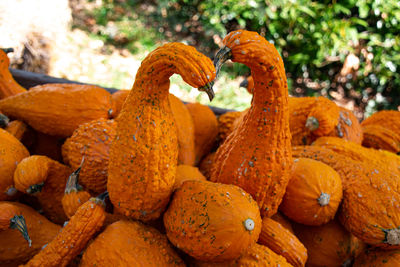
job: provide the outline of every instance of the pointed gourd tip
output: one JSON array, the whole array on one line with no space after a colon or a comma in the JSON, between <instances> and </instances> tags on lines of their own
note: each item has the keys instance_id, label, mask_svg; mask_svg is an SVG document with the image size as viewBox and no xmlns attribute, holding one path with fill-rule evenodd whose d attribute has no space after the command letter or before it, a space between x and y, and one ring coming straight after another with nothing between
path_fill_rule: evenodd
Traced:
<instances>
[{"instance_id":1,"label":"pointed gourd tip","mask_svg":"<svg viewBox=\"0 0 400 267\"><path fill-rule=\"evenodd\" d=\"M215 94L212 87L213 87L214 82L210 82L206 84L206 85L199 88L197 89L200 91L206 92L209 98L210 102L212 101L215 96Z\"/></svg>"},{"instance_id":2,"label":"pointed gourd tip","mask_svg":"<svg viewBox=\"0 0 400 267\"><path fill-rule=\"evenodd\" d=\"M247 88L248 84L248 82L247 77L246 79L242 81L239 85L239 87Z\"/></svg>"}]
</instances>

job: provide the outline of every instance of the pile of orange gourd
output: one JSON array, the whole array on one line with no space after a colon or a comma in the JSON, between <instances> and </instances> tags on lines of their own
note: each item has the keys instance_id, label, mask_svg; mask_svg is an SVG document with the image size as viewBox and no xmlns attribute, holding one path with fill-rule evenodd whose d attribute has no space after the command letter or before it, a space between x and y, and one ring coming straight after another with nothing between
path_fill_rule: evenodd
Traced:
<instances>
[{"instance_id":1,"label":"pile of orange gourd","mask_svg":"<svg viewBox=\"0 0 400 267\"><path fill-rule=\"evenodd\" d=\"M257 33L241 30L229 33L224 39L224 47L216 54L214 62L190 46L179 43L166 44L154 50L142 62L131 90L122 90L112 94L98 86L69 84L44 84L26 90L15 82L8 70L9 61L5 52L0 52L0 266L363 266L400 266L400 156L400 113L396 111L377 112L360 124L352 112L323 97L289 98L284 64L276 48ZM181 75L184 81L213 97L212 85L223 63L228 60L245 64L252 70L247 88L253 95L251 107L244 112L228 112L217 118L208 106L195 103L184 104L169 92L169 77L175 73Z\"/></svg>"}]
</instances>

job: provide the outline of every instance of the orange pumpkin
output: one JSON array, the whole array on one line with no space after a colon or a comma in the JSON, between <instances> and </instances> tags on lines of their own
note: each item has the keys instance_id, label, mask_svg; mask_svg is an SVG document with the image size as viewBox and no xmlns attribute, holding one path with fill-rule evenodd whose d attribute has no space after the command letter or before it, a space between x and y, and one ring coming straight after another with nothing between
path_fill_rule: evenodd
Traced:
<instances>
[{"instance_id":1,"label":"orange pumpkin","mask_svg":"<svg viewBox=\"0 0 400 267\"><path fill-rule=\"evenodd\" d=\"M296 222L308 225L321 225L326 223L334 217L341 201L343 192L341 179L337 172L329 166L321 162L312 159L302 158L298 158L294 162L290 180L288 185L282 202L279 209L288 217Z\"/></svg>"},{"instance_id":2,"label":"orange pumpkin","mask_svg":"<svg viewBox=\"0 0 400 267\"><path fill-rule=\"evenodd\" d=\"M261 228L261 219L259 209L256 203L250 195L237 186L214 183L207 181L192 181L185 181L175 192L167 210L164 214L164 223L168 239L177 247L194 258L205 261L217 261L232 260L238 257L257 241Z\"/></svg>"}]
</instances>

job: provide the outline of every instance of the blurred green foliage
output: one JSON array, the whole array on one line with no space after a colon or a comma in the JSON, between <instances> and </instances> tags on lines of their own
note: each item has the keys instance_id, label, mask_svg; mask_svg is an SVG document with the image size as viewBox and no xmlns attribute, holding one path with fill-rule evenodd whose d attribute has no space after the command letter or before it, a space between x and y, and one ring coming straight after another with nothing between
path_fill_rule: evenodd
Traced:
<instances>
[{"instance_id":1,"label":"blurred green foliage","mask_svg":"<svg viewBox=\"0 0 400 267\"><path fill-rule=\"evenodd\" d=\"M397 108L400 104L400 2L396 0L358 0L330 1L282 0L161 0L145 1L122 0L103 0L103 5L94 11L97 23L105 25L113 21L128 40L144 38L143 42L150 46L163 40L184 40L212 57L218 48L218 35L222 38L231 30L242 28L259 32L268 40L273 42L283 57L292 95L300 96L321 94L326 96L339 95L347 99L351 99L367 114L379 109ZM139 20L147 27L145 35L136 27L132 28L132 23ZM246 74L248 69L235 67L229 69L231 75Z\"/></svg>"}]
</instances>

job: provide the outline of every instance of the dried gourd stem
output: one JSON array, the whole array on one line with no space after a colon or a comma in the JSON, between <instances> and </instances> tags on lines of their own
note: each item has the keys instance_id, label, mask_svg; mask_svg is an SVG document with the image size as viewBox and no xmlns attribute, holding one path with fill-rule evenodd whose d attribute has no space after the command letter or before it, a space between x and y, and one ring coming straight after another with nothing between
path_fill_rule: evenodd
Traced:
<instances>
[{"instance_id":1,"label":"dried gourd stem","mask_svg":"<svg viewBox=\"0 0 400 267\"><path fill-rule=\"evenodd\" d=\"M216 79L217 79L221 68L224 63L228 60L233 58L232 56L232 52L230 48L225 46L226 47L224 47L218 51L215 57L213 62L216 69Z\"/></svg>"},{"instance_id":2,"label":"dried gourd stem","mask_svg":"<svg viewBox=\"0 0 400 267\"><path fill-rule=\"evenodd\" d=\"M1 50L2 50L7 54L15 51L14 50L13 48L1 48Z\"/></svg>"},{"instance_id":3,"label":"dried gourd stem","mask_svg":"<svg viewBox=\"0 0 400 267\"><path fill-rule=\"evenodd\" d=\"M330 200L330 195L326 193L321 193L321 194L317 200L319 205L321 206L325 206L329 204Z\"/></svg>"},{"instance_id":4,"label":"dried gourd stem","mask_svg":"<svg viewBox=\"0 0 400 267\"><path fill-rule=\"evenodd\" d=\"M25 240L27 240L29 244L29 247L31 247L32 242L28 234L27 226L26 225L25 218L21 215L15 215L14 217L10 219L10 226L8 226L12 229L16 229L21 232Z\"/></svg>"},{"instance_id":5,"label":"dried gourd stem","mask_svg":"<svg viewBox=\"0 0 400 267\"><path fill-rule=\"evenodd\" d=\"M385 239L384 243L395 246L400 245L400 228L396 228L394 229L387 230L383 230L385 233Z\"/></svg>"},{"instance_id":6,"label":"dried gourd stem","mask_svg":"<svg viewBox=\"0 0 400 267\"><path fill-rule=\"evenodd\" d=\"M41 183L32 185L30 185L27 190L26 188L26 193L30 194L34 194L42 191L42 190L44 186L44 182Z\"/></svg>"},{"instance_id":7,"label":"dried gourd stem","mask_svg":"<svg viewBox=\"0 0 400 267\"><path fill-rule=\"evenodd\" d=\"M5 115L0 113L0 128L4 128L8 126L6 125L8 125L10 121L8 117Z\"/></svg>"},{"instance_id":8,"label":"dried gourd stem","mask_svg":"<svg viewBox=\"0 0 400 267\"><path fill-rule=\"evenodd\" d=\"M311 131L317 130L319 127L319 122L317 118L310 116L312 117L308 117L306 121L305 127L309 129Z\"/></svg>"},{"instance_id":9,"label":"dried gourd stem","mask_svg":"<svg viewBox=\"0 0 400 267\"><path fill-rule=\"evenodd\" d=\"M70 175L67 181L66 187L65 189L65 193L68 194L72 192L75 192L80 191L83 189L81 185L79 185L79 174L83 165L85 157L83 155L80 166Z\"/></svg>"}]
</instances>

